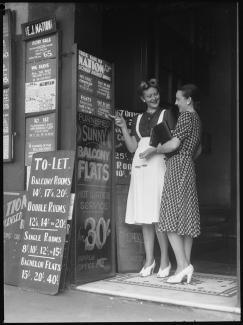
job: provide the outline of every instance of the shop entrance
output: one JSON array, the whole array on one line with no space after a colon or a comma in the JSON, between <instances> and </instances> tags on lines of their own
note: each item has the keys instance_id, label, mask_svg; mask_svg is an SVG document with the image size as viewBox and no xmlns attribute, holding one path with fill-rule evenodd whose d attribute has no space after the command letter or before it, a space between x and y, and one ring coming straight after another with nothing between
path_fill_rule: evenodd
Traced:
<instances>
[{"instance_id":1,"label":"shop entrance","mask_svg":"<svg viewBox=\"0 0 243 325\"><path fill-rule=\"evenodd\" d=\"M195 4L183 2L179 4L168 5L159 4L111 5L104 5L102 9L103 17L103 40L104 56L110 61L115 63L115 108L133 112L142 112L144 108L136 93L136 88L140 81L152 77L159 78L161 89L161 104L165 106L173 106L177 87L182 84L192 82L198 85L201 91L201 104L200 115L203 125L203 152L197 163L197 177L201 216L202 234L194 243L192 254L192 259L198 272L233 275L237 274L237 228L236 151L237 136L236 129L237 122L236 89L236 9L234 4ZM131 270L137 264L141 263L142 255L141 246L142 241L141 234L138 229L134 229L130 234L125 234L125 230L117 229L118 243L118 271L125 271L123 260L128 263L132 259L130 266ZM117 200L118 204L116 219L124 218L126 199L129 182L118 180L116 184ZM124 238L136 245L136 249L129 252L136 255L129 258L123 242ZM123 232L119 241L119 231ZM119 242L123 247L119 252ZM158 245L155 252L159 256Z\"/></svg>"}]
</instances>

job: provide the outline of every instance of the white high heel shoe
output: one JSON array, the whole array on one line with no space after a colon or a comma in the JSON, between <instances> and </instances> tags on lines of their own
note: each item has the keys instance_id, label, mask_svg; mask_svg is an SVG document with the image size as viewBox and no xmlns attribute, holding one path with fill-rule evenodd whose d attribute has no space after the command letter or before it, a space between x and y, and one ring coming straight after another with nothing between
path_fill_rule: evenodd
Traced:
<instances>
[{"instance_id":1,"label":"white high heel shoe","mask_svg":"<svg viewBox=\"0 0 243 325\"><path fill-rule=\"evenodd\" d=\"M139 274L140 276L145 277L153 274L155 266L155 259L154 262L149 266L145 268L143 267Z\"/></svg>"},{"instance_id":2,"label":"white high heel shoe","mask_svg":"<svg viewBox=\"0 0 243 325\"><path fill-rule=\"evenodd\" d=\"M192 265L191 264L185 268L180 272L179 273L168 278L167 283L181 283L184 277L186 276L187 278L187 283L189 284L191 281L192 276L194 269Z\"/></svg>"},{"instance_id":3,"label":"white high heel shoe","mask_svg":"<svg viewBox=\"0 0 243 325\"><path fill-rule=\"evenodd\" d=\"M163 278L168 276L170 272L171 268L171 264L169 261L169 264L166 268L162 269L160 268L157 274L158 279L159 278Z\"/></svg>"}]
</instances>

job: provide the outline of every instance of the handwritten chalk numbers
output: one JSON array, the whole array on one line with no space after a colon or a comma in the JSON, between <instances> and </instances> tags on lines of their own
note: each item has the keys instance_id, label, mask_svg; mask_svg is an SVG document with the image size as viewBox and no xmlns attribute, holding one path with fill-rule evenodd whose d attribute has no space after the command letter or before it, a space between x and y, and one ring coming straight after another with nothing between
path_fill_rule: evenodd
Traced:
<instances>
[{"instance_id":1,"label":"handwritten chalk numbers","mask_svg":"<svg viewBox=\"0 0 243 325\"><path fill-rule=\"evenodd\" d=\"M58 283L58 275L54 274L49 274L49 276L48 276L46 281L50 284L56 285L54 284Z\"/></svg>"},{"instance_id":2,"label":"handwritten chalk numbers","mask_svg":"<svg viewBox=\"0 0 243 325\"><path fill-rule=\"evenodd\" d=\"M84 240L85 246L85 250L86 250L90 251L94 249L95 245L99 250L103 247L106 242L106 240L109 235L111 230L109 228L110 223L110 219L107 220L107 223L103 217L100 218L97 224L96 225L96 220L92 217L90 217L86 219L84 224L85 230L90 227L89 231L88 229L88 234Z\"/></svg>"},{"instance_id":3,"label":"handwritten chalk numbers","mask_svg":"<svg viewBox=\"0 0 243 325\"><path fill-rule=\"evenodd\" d=\"M38 227L39 226L38 219L37 217L30 217L29 222L29 226L32 227Z\"/></svg>"},{"instance_id":4,"label":"handwritten chalk numbers","mask_svg":"<svg viewBox=\"0 0 243 325\"><path fill-rule=\"evenodd\" d=\"M31 274L30 275L30 270L22 270L22 276L21 274L23 280L24 279L28 279L29 278Z\"/></svg>"}]
</instances>

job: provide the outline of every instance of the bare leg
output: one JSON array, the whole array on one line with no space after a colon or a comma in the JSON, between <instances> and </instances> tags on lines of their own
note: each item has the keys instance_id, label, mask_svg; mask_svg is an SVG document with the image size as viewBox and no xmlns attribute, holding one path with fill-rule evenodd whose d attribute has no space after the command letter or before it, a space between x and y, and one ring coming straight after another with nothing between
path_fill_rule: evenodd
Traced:
<instances>
[{"instance_id":1,"label":"bare leg","mask_svg":"<svg viewBox=\"0 0 243 325\"><path fill-rule=\"evenodd\" d=\"M155 234L154 225L150 224L144 224L143 223L142 228L144 243L146 258L146 260L144 266L145 267L150 266L154 261L154 240Z\"/></svg>"},{"instance_id":2,"label":"bare leg","mask_svg":"<svg viewBox=\"0 0 243 325\"><path fill-rule=\"evenodd\" d=\"M166 268L169 264L168 247L169 242L168 241L168 237L166 232L164 232L158 231L157 227L155 226L156 233L158 240L160 248L161 257L160 264L161 269L162 269Z\"/></svg>"},{"instance_id":3,"label":"bare leg","mask_svg":"<svg viewBox=\"0 0 243 325\"><path fill-rule=\"evenodd\" d=\"M189 236L185 235L184 238L184 249L186 257L188 263L191 264L190 259L191 255L191 251L193 242L193 238Z\"/></svg>"},{"instance_id":4,"label":"bare leg","mask_svg":"<svg viewBox=\"0 0 243 325\"><path fill-rule=\"evenodd\" d=\"M176 258L177 264L177 268L175 274L177 274L178 273L189 265L185 254L184 246L184 242L183 237L177 234L177 233L167 232L169 240L174 252Z\"/></svg>"}]
</instances>

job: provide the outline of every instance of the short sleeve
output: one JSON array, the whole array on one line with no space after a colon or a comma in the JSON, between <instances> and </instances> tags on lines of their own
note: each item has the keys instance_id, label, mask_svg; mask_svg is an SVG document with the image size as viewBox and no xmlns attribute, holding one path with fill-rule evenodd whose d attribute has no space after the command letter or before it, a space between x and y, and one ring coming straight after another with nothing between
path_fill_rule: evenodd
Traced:
<instances>
[{"instance_id":1,"label":"short sleeve","mask_svg":"<svg viewBox=\"0 0 243 325\"><path fill-rule=\"evenodd\" d=\"M178 138L181 141L190 136L192 130L192 126L191 115L189 112L184 112L179 115L179 116L175 129L173 133L173 136Z\"/></svg>"}]
</instances>

